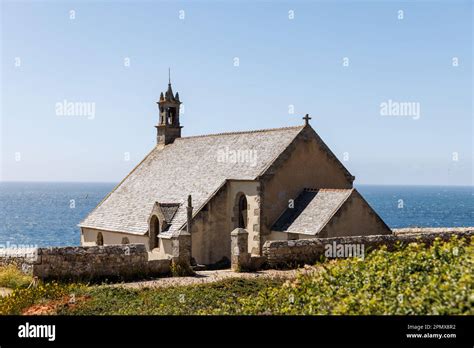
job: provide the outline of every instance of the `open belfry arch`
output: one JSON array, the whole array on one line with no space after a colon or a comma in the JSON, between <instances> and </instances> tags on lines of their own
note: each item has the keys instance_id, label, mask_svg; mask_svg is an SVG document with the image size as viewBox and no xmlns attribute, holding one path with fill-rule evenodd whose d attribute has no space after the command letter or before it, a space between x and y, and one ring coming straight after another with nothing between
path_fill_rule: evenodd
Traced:
<instances>
[{"instance_id":1,"label":"open belfry arch","mask_svg":"<svg viewBox=\"0 0 474 348\"><path fill-rule=\"evenodd\" d=\"M170 75L169 80L168 87L165 93L161 92L159 100L157 102L159 110L159 118L158 123L155 127L157 128L157 144L164 146L173 143L175 139L181 137L181 129L183 128L180 124L180 107L181 103L179 97L179 93L173 94Z\"/></svg>"},{"instance_id":2,"label":"open belfry arch","mask_svg":"<svg viewBox=\"0 0 474 348\"><path fill-rule=\"evenodd\" d=\"M143 243L155 258L173 259L186 248L190 248L190 255L196 263L207 265L231 259L231 232L238 228L245 233L247 251L254 256L262 255L262 246L265 241L353 235L390 234L390 230L353 186L354 178L322 140L310 124L311 117L307 114L302 125L289 127L182 137L181 103L179 94L173 92L170 79L167 90L159 95L156 131L156 145L150 152L104 199L81 223L81 244L94 245L100 241L104 244Z\"/></svg>"}]
</instances>

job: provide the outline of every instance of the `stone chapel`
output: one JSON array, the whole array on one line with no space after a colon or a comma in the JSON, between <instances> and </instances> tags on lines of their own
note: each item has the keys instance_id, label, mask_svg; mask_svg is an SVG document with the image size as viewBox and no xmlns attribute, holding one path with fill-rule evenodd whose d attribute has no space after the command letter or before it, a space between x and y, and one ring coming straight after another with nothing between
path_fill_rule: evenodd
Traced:
<instances>
[{"instance_id":1,"label":"stone chapel","mask_svg":"<svg viewBox=\"0 0 474 348\"><path fill-rule=\"evenodd\" d=\"M180 96L174 93L170 82L166 92L161 94L158 103L159 115L156 127L156 145L142 161L116 186L80 224L82 246L136 243L144 243L154 258L170 258L173 253L173 240L183 234L191 234L191 256L198 264L211 265L231 257L231 232L236 228L244 228L248 233L248 251L255 256L261 255L263 243L268 240L284 240L349 236L391 234L390 229L353 186L354 178L323 141L309 123L309 115L304 116L304 124L299 126L181 137Z\"/></svg>"}]
</instances>

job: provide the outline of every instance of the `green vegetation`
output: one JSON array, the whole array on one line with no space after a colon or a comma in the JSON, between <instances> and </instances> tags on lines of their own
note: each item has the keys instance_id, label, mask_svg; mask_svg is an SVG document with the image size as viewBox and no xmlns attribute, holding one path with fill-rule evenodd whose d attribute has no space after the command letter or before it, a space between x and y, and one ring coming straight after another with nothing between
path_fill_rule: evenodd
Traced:
<instances>
[{"instance_id":1,"label":"green vegetation","mask_svg":"<svg viewBox=\"0 0 474 348\"><path fill-rule=\"evenodd\" d=\"M171 275L176 277L185 276L191 276L195 275L195 273L188 264L178 263L173 262L171 265Z\"/></svg>"},{"instance_id":2,"label":"green vegetation","mask_svg":"<svg viewBox=\"0 0 474 348\"><path fill-rule=\"evenodd\" d=\"M37 287L32 287L21 289L16 289L13 293L6 297L0 298L0 314L6 314L13 315L22 314L24 310L34 305L44 305L47 307L51 301L57 301L61 299L70 297L77 291L82 288L80 285L69 285L59 284L55 282L51 282L38 285ZM45 313L36 313L39 314L49 314L49 312Z\"/></svg>"},{"instance_id":3,"label":"green vegetation","mask_svg":"<svg viewBox=\"0 0 474 348\"><path fill-rule=\"evenodd\" d=\"M385 314L402 315L445 315L474 314L474 288L473 284L474 244L465 240L453 240L446 243L436 241L429 249L419 244L411 244L406 248L391 253L384 248L371 252L364 261L357 259L349 259L334 261L323 264L320 271L309 274L301 274L295 280L286 282L283 286L265 289L256 297L241 298L239 309L225 304L213 314L327 314L366 315L381 315Z\"/></svg>"},{"instance_id":4,"label":"green vegetation","mask_svg":"<svg viewBox=\"0 0 474 348\"><path fill-rule=\"evenodd\" d=\"M216 310L223 304L232 307L238 307L238 299L242 297L253 297L269 286L279 286L284 282L280 280L269 280L233 278L212 283L198 285L148 289L128 289L120 287L96 287L87 293L90 299L71 309L67 308L57 314L72 314L131 315L181 315L204 314Z\"/></svg>"},{"instance_id":5,"label":"green vegetation","mask_svg":"<svg viewBox=\"0 0 474 348\"><path fill-rule=\"evenodd\" d=\"M248 279L236 278L200 285L134 289L116 286L45 283L35 288L17 289L10 296L0 299L0 314L43 313L76 315L139 314L179 315L200 314L270 314L346 314L353 315L364 314L438 314L443 315L474 314L474 285L472 272L474 264L474 244L464 239L454 239L445 243L437 241L429 249L416 243L390 253L384 248L371 252L364 260L356 259L335 260L322 263L312 271L303 272L294 279L284 282L280 279Z\"/></svg>"},{"instance_id":6,"label":"green vegetation","mask_svg":"<svg viewBox=\"0 0 474 348\"><path fill-rule=\"evenodd\" d=\"M4 287L14 289L27 287L32 281L32 277L24 274L19 270L17 266L13 265L8 265L0 267L0 287Z\"/></svg>"}]
</instances>

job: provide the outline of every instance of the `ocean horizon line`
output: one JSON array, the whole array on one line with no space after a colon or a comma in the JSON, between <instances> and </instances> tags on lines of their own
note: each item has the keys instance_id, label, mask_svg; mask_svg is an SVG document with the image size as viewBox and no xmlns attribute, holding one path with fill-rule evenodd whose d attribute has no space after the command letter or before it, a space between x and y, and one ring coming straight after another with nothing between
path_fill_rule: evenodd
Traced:
<instances>
[{"instance_id":1,"label":"ocean horizon line","mask_svg":"<svg viewBox=\"0 0 474 348\"><path fill-rule=\"evenodd\" d=\"M4 180L0 180L0 184L10 183L21 184L106 184L119 185L120 181L115 182L113 181L24 181ZM458 184L460 185L452 184L374 184L363 183L359 184L355 184L352 186L374 186L399 187L403 186L424 187L467 187L474 188L474 184Z\"/></svg>"}]
</instances>

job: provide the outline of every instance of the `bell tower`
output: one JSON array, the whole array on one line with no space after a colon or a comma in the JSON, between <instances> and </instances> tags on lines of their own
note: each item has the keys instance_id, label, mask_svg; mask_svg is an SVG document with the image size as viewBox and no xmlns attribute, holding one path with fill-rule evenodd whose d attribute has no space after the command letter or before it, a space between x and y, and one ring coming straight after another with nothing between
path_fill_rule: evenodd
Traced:
<instances>
[{"instance_id":1,"label":"bell tower","mask_svg":"<svg viewBox=\"0 0 474 348\"><path fill-rule=\"evenodd\" d=\"M179 94L177 93L173 95L170 78L169 76L169 81L168 88L165 94L161 93L159 101L157 102L159 109L159 119L158 123L155 127L157 128L157 145L167 145L173 143L174 140L181 137L181 129L179 117L180 115L180 105Z\"/></svg>"}]
</instances>

